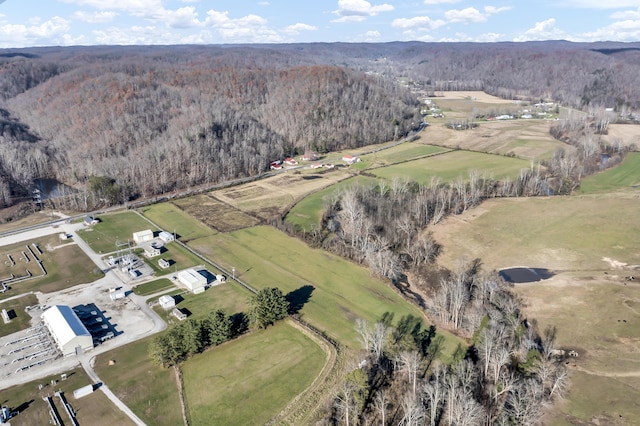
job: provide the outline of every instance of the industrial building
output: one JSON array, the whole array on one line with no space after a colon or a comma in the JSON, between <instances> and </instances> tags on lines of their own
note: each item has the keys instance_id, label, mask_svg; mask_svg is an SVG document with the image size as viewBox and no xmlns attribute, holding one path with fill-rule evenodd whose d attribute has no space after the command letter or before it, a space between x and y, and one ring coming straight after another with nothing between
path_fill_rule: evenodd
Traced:
<instances>
[{"instance_id":1,"label":"industrial building","mask_svg":"<svg viewBox=\"0 0 640 426\"><path fill-rule=\"evenodd\" d=\"M161 231L159 234L159 238L165 243L168 243L175 240L173 239L175 239L173 234L169 232L165 231Z\"/></svg>"},{"instance_id":2,"label":"industrial building","mask_svg":"<svg viewBox=\"0 0 640 426\"><path fill-rule=\"evenodd\" d=\"M68 356L72 355L93 349L93 341L92 336L74 311L69 306L63 305L56 305L47 309L41 316L43 322L49 331L59 349L64 356Z\"/></svg>"},{"instance_id":3,"label":"industrial building","mask_svg":"<svg viewBox=\"0 0 640 426\"><path fill-rule=\"evenodd\" d=\"M194 269L188 269L178 273L178 280L188 288L193 294L197 294L205 291L205 288L207 284L207 280L206 277L199 273Z\"/></svg>"},{"instance_id":4,"label":"industrial building","mask_svg":"<svg viewBox=\"0 0 640 426\"><path fill-rule=\"evenodd\" d=\"M148 229L146 230L133 233L133 239L136 244L140 244L141 243L150 241L154 239L154 235L152 230Z\"/></svg>"}]
</instances>

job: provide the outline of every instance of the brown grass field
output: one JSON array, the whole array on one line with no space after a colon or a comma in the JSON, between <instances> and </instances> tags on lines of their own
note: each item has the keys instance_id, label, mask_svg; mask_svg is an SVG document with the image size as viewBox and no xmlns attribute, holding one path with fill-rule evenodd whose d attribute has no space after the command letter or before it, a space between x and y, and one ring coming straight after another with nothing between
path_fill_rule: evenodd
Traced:
<instances>
[{"instance_id":1,"label":"brown grass field","mask_svg":"<svg viewBox=\"0 0 640 426\"><path fill-rule=\"evenodd\" d=\"M318 173L311 173L311 171L282 173L266 179L216 191L211 194L215 197L242 211L249 212L265 219L283 215L297 201L310 193L324 188L347 178L352 175L340 169L335 169L326 172Z\"/></svg>"},{"instance_id":2,"label":"brown grass field","mask_svg":"<svg viewBox=\"0 0 640 426\"><path fill-rule=\"evenodd\" d=\"M603 141L610 142L616 139L620 139L623 141L623 145L628 146L631 144L635 144L636 148L636 151L640 150L640 126L636 125L622 124L610 124L608 128L608 134L603 136Z\"/></svg>"},{"instance_id":3,"label":"brown grass field","mask_svg":"<svg viewBox=\"0 0 640 426\"><path fill-rule=\"evenodd\" d=\"M549 324L558 328L559 347L577 350L579 357L569 362L572 384L565 401L554 406L545 419L544 424L565 425L602 424L613 425L634 424L640 408L640 283L625 280L626 276L635 275L640 277L640 223L637 219L638 195L625 193L612 195L490 200L462 215L450 217L434 228L435 238L445 247L439 262L452 268L461 259L481 258L486 270L518 266L549 268L556 276L542 282L515 285L516 292L523 298L525 315L536 319L543 330Z\"/></svg>"},{"instance_id":4,"label":"brown grass field","mask_svg":"<svg viewBox=\"0 0 640 426\"><path fill-rule=\"evenodd\" d=\"M174 201L183 211L209 226L221 232L228 232L253 226L259 223L257 219L240 211L226 204L207 194L201 194Z\"/></svg>"}]
</instances>

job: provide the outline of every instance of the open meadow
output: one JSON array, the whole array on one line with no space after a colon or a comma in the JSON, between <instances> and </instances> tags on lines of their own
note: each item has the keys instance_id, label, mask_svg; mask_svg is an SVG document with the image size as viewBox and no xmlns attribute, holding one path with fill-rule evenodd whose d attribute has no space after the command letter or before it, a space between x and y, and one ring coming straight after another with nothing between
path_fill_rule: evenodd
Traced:
<instances>
[{"instance_id":1,"label":"open meadow","mask_svg":"<svg viewBox=\"0 0 640 426\"><path fill-rule=\"evenodd\" d=\"M364 155L361 158L362 162L354 165L361 169L370 169L405 162L445 152L449 149L417 142L406 142L391 148Z\"/></svg>"},{"instance_id":2,"label":"open meadow","mask_svg":"<svg viewBox=\"0 0 640 426\"><path fill-rule=\"evenodd\" d=\"M481 174L486 173L487 177L492 177L496 179L501 179L507 177L513 179L517 177L522 169L530 166L529 162L519 159L496 155L469 151L452 151L438 155L372 170L372 173L379 177L391 180L395 178L404 178L428 185L432 178L438 178L444 182L454 181L461 177L466 181L470 171L475 170Z\"/></svg>"},{"instance_id":3,"label":"open meadow","mask_svg":"<svg viewBox=\"0 0 640 426\"><path fill-rule=\"evenodd\" d=\"M9 421L12 426L50 425L49 406L41 397L52 396L57 409L65 424L71 424L58 397L54 396L55 392L62 390L68 402L76 413L78 423L82 425L87 424L99 426L120 425L133 425L130 419L115 406L111 402L102 391L98 390L77 400L73 396L74 390L92 383L82 368L78 368L67 373L67 379L62 381L60 375L45 377L40 380L0 391L0 402L14 410L18 409L20 413ZM43 385L42 390L37 389L39 384ZM56 380L55 386L50 382Z\"/></svg>"},{"instance_id":4,"label":"open meadow","mask_svg":"<svg viewBox=\"0 0 640 426\"><path fill-rule=\"evenodd\" d=\"M0 265L0 276L5 283L12 273L15 277L26 276L28 270L32 277L19 282L9 283L10 289L0 295L0 300L31 291L39 291L45 293L53 292L78 285L92 282L104 276L103 272L98 268L91 261L77 245L71 242L60 242L58 235L49 235L36 240L28 241L0 248L0 258L5 259ZM46 272L45 276L34 258L33 253L42 262L42 266ZM33 247L34 242L41 249L42 255ZM27 246L31 247L34 251L30 252Z\"/></svg>"},{"instance_id":5,"label":"open meadow","mask_svg":"<svg viewBox=\"0 0 640 426\"><path fill-rule=\"evenodd\" d=\"M38 305L37 297L33 294L26 294L24 296L6 301L0 301L0 310L6 310L12 319L9 323L5 323L3 319L0 323L0 337L5 336L30 327L31 325L31 316L24 310L28 306Z\"/></svg>"},{"instance_id":6,"label":"open meadow","mask_svg":"<svg viewBox=\"0 0 640 426\"><path fill-rule=\"evenodd\" d=\"M638 218L638 198L635 194L618 193L587 196L489 200L459 216L452 216L433 228L436 240L444 246L439 262L451 268L461 259L481 258L486 270L518 266L549 269L553 276L549 280L515 285L516 292L524 299L524 315L536 319L543 330L549 324L558 328L557 342L560 347L578 351L578 358L571 358L568 363L572 385L565 401L555 406L544 424L566 425L571 424L630 424L639 412L640 388L640 285L624 278L637 273L640 262L640 222Z\"/></svg>"},{"instance_id":7,"label":"open meadow","mask_svg":"<svg viewBox=\"0 0 640 426\"><path fill-rule=\"evenodd\" d=\"M155 232L160 230L151 226L149 222L135 212L130 211L116 213L103 215L99 216L100 222L88 228L77 232L82 238L96 253L108 253L116 251L116 241L126 242L133 239L133 233L149 229Z\"/></svg>"},{"instance_id":8,"label":"open meadow","mask_svg":"<svg viewBox=\"0 0 640 426\"><path fill-rule=\"evenodd\" d=\"M640 152L633 152L627 154L622 164L615 167L587 177L580 182L579 192L584 194L608 192L613 191L637 191L640 187Z\"/></svg>"},{"instance_id":9,"label":"open meadow","mask_svg":"<svg viewBox=\"0 0 640 426\"><path fill-rule=\"evenodd\" d=\"M141 208L140 213L167 232L176 233L177 238L183 241L187 241L192 239L205 237L214 234L216 231L201 222L171 202L165 202L163 203L155 204Z\"/></svg>"},{"instance_id":10,"label":"open meadow","mask_svg":"<svg viewBox=\"0 0 640 426\"><path fill-rule=\"evenodd\" d=\"M183 425L177 385L174 370L160 367L153 364L148 354L148 345L154 337L150 337L129 344L96 356L94 367L98 375L121 400L126 402L130 409L149 425L168 426Z\"/></svg>"},{"instance_id":11,"label":"open meadow","mask_svg":"<svg viewBox=\"0 0 640 426\"><path fill-rule=\"evenodd\" d=\"M421 317L419 309L407 302L387 284L376 278L371 277L367 269L322 250L310 248L303 242L268 226L260 226L225 234L220 234L191 242L191 246L228 269L235 267L237 276L256 288L277 287L299 301L302 318L341 343L356 349L360 347L359 339L354 328L356 318L361 318L372 322L378 320L384 312L394 312L396 320L407 314ZM445 332L449 349L453 350L458 341Z\"/></svg>"},{"instance_id":12,"label":"open meadow","mask_svg":"<svg viewBox=\"0 0 640 426\"><path fill-rule=\"evenodd\" d=\"M310 385L325 363L326 355L318 345L303 333L286 322L282 322L265 330L256 331L197 355L185 362L182 368L185 386L185 397L191 424L198 425L213 424L236 425L264 424L281 410L297 395Z\"/></svg>"},{"instance_id":13,"label":"open meadow","mask_svg":"<svg viewBox=\"0 0 640 426\"><path fill-rule=\"evenodd\" d=\"M176 200L173 203L190 216L203 223L207 226L220 232L227 232L253 226L258 223L258 219L234 208L207 194L200 194ZM189 240L197 238L194 234Z\"/></svg>"}]
</instances>

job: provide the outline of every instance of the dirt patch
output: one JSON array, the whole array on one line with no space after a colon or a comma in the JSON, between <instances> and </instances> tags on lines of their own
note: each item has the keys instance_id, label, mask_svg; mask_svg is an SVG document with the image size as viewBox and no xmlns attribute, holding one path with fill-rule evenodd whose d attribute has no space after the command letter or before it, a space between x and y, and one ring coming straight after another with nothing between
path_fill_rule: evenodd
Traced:
<instances>
[{"instance_id":1,"label":"dirt patch","mask_svg":"<svg viewBox=\"0 0 640 426\"><path fill-rule=\"evenodd\" d=\"M187 213L209 226L221 232L229 232L254 226L259 223L259 220L243 212L238 210L227 204L207 194L203 194L179 200L174 203Z\"/></svg>"}]
</instances>

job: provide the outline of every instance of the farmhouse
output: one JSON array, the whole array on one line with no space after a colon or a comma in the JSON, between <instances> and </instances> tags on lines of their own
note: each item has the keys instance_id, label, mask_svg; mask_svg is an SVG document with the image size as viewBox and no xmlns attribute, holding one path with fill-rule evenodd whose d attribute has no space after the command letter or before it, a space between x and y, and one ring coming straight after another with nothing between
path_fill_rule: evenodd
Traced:
<instances>
[{"instance_id":1,"label":"farmhouse","mask_svg":"<svg viewBox=\"0 0 640 426\"><path fill-rule=\"evenodd\" d=\"M357 162L360 162L361 160L360 158L356 156L346 155L342 157L342 160L348 164L349 165L351 165Z\"/></svg>"},{"instance_id":2,"label":"farmhouse","mask_svg":"<svg viewBox=\"0 0 640 426\"><path fill-rule=\"evenodd\" d=\"M44 324L47 328L52 336L63 356L67 356L93 349L93 341L92 336L76 314L69 306L63 305L55 305L44 311L41 317Z\"/></svg>"},{"instance_id":3,"label":"farmhouse","mask_svg":"<svg viewBox=\"0 0 640 426\"><path fill-rule=\"evenodd\" d=\"M295 159L288 157L286 159L285 157L284 163L288 165L297 165L298 163Z\"/></svg>"},{"instance_id":4,"label":"farmhouse","mask_svg":"<svg viewBox=\"0 0 640 426\"><path fill-rule=\"evenodd\" d=\"M164 243L168 243L174 241L175 239L174 235L171 233L166 231L162 231L159 233L159 237Z\"/></svg>"},{"instance_id":5,"label":"farmhouse","mask_svg":"<svg viewBox=\"0 0 640 426\"><path fill-rule=\"evenodd\" d=\"M172 296L168 295L164 295L159 298L159 303L162 308L166 310L167 310L171 309L175 307L175 300Z\"/></svg>"},{"instance_id":6,"label":"farmhouse","mask_svg":"<svg viewBox=\"0 0 640 426\"><path fill-rule=\"evenodd\" d=\"M323 164L317 163L318 164L313 164L309 166L312 169L318 169L323 167Z\"/></svg>"},{"instance_id":7,"label":"farmhouse","mask_svg":"<svg viewBox=\"0 0 640 426\"><path fill-rule=\"evenodd\" d=\"M154 237L153 238L153 233L154 232L149 229L146 230L133 233L133 239L136 244L141 244L139 243L151 241Z\"/></svg>"},{"instance_id":8,"label":"farmhouse","mask_svg":"<svg viewBox=\"0 0 640 426\"><path fill-rule=\"evenodd\" d=\"M308 152L303 155L300 158L301 161L314 161L318 159L320 157L314 152Z\"/></svg>"},{"instance_id":9,"label":"farmhouse","mask_svg":"<svg viewBox=\"0 0 640 426\"><path fill-rule=\"evenodd\" d=\"M278 170L282 169L282 165L280 161L278 161L270 163L270 169L273 170Z\"/></svg>"},{"instance_id":10,"label":"farmhouse","mask_svg":"<svg viewBox=\"0 0 640 426\"><path fill-rule=\"evenodd\" d=\"M199 273L194 269L188 269L178 273L178 280L183 284L194 294L201 293L205 291L205 287L207 283L207 279Z\"/></svg>"}]
</instances>

